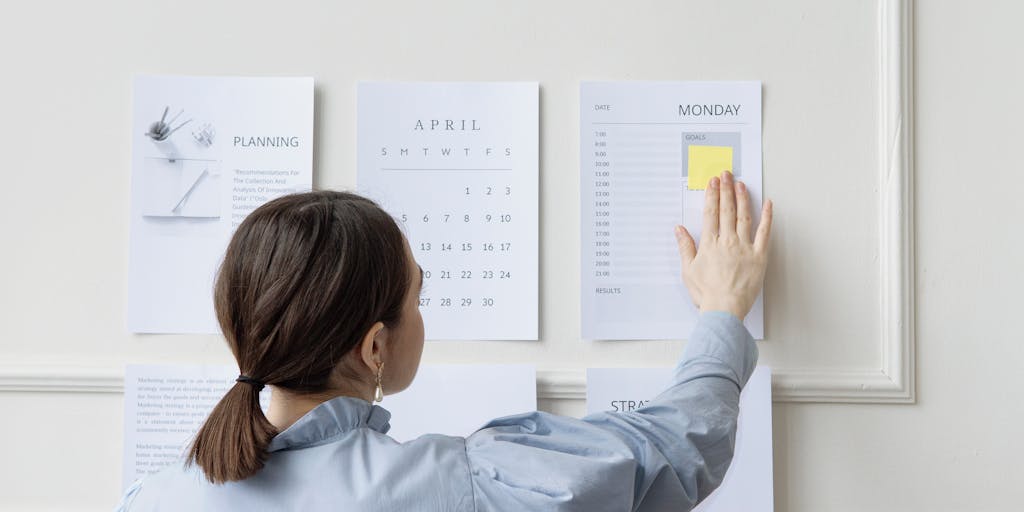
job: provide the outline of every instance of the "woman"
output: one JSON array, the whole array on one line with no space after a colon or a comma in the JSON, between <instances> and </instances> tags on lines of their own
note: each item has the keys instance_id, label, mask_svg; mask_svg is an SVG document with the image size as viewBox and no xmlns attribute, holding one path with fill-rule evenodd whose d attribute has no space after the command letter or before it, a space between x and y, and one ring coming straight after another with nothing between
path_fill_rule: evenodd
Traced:
<instances>
[{"instance_id":1,"label":"woman","mask_svg":"<svg viewBox=\"0 0 1024 512\"><path fill-rule=\"evenodd\" d=\"M685 283L703 313L676 369L674 384L645 408L629 413L597 413L581 420L537 412L497 419L467 438L430 435L400 445L386 435L390 413L371 402L408 387L417 371L425 337L418 303L423 277L395 220L369 200L340 192L316 192L283 197L258 208L239 226L228 247L215 285L215 308L222 329L242 372L235 386L227 392L198 433L183 465L172 466L134 485L125 495L121 510L216 510L220 511L309 510L386 511L689 510L718 486L732 458L740 391L755 366L758 351L742 323L762 285L771 220L771 204L767 201L756 237L752 237L747 190L727 173L713 180L706 193L703 239L699 249L683 227L676 228ZM259 392L266 384L274 388L267 416L260 410Z\"/></svg>"}]
</instances>

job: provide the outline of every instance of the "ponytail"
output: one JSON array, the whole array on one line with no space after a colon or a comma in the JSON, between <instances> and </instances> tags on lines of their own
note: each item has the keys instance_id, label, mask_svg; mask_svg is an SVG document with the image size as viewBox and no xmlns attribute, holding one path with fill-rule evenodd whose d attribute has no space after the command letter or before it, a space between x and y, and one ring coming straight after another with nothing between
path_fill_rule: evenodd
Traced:
<instances>
[{"instance_id":1,"label":"ponytail","mask_svg":"<svg viewBox=\"0 0 1024 512\"><path fill-rule=\"evenodd\" d=\"M295 394L321 394L330 388L330 379L346 354L350 353L377 320L389 326L397 324L411 283L405 238L395 220L372 201L350 193L323 191L288 195L269 201L249 214L234 232L218 272L214 288L214 306L221 329L240 369L245 372L215 407L190 446L185 465L197 465L212 484L243 480L257 473L268 459L267 448L278 432L260 409L259 390L266 383Z\"/></svg>"},{"instance_id":2,"label":"ponytail","mask_svg":"<svg viewBox=\"0 0 1024 512\"><path fill-rule=\"evenodd\" d=\"M259 403L259 387L239 380L226 394L215 407L197 434L190 448L185 466L198 465L211 483L218 484L246 479L261 470L267 457L267 446L278 432L265 416Z\"/></svg>"}]
</instances>

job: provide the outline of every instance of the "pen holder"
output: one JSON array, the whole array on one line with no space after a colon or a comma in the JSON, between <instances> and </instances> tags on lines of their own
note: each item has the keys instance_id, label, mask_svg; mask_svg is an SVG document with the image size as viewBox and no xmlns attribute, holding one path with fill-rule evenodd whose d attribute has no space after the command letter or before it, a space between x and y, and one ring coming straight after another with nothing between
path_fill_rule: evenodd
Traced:
<instances>
[{"instance_id":1,"label":"pen holder","mask_svg":"<svg viewBox=\"0 0 1024 512\"><path fill-rule=\"evenodd\" d=\"M162 140L158 140L150 138L150 139L160 152L164 156L170 161L173 162L179 158L180 156L178 149L172 140L168 138Z\"/></svg>"}]
</instances>

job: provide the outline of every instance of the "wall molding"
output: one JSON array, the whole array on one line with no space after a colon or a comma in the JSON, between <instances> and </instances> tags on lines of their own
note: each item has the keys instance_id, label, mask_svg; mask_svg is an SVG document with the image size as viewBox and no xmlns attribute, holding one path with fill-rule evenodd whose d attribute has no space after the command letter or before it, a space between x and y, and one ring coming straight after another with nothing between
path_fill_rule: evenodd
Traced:
<instances>
[{"instance_id":1,"label":"wall molding","mask_svg":"<svg viewBox=\"0 0 1024 512\"><path fill-rule=\"evenodd\" d=\"M880 365L872 368L773 368L773 400L789 402L834 402L913 403L915 399L915 310L914 287L913 118L912 84L913 76L912 0L878 0L879 160L879 188L881 195L879 216L880 312L879 349ZM0 392L48 392L123 393L123 366L115 364L45 363L0 363ZM549 400L586 400L585 369L538 370L538 398Z\"/></svg>"},{"instance_id":2,"label":"wall molding","mask_svg":"<svg viewBox=\"0 0 1024 512\"><path fill-rule=\"evenodd\" d=\"M913 0L878 0L878 134L879 238L880 312L879 349L880 362L877 368L773 368L773 397L774 401L815 402L913 403L916 399L915 374L914 218L913 113Z\"/></svg>"},{"instance_id":3,"label":"wall molding","mask_svg":"<svg viewBox=\"0 0 1024 512\"><path fill-rule=\"evenodd\" d=\"M124 373L124 365L87 365L63 363L28 363L24 364L0 364L0 392L41 392L64 393L76 392L91 393L123 393Z\"/></svg>"}]
</instances>

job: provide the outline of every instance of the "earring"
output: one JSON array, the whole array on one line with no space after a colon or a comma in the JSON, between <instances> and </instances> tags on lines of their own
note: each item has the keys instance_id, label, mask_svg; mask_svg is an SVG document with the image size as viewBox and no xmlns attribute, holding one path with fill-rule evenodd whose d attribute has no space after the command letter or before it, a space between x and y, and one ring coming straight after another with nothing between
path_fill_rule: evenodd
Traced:
<instances>
[{"instance_id":1,"label":"earring","mask_svg":"<svg viewBox=\"0 0 1024 512\"><path fill-rule=\"evenodd\" d=\"M378 363L378 367L377 371L376 380L377 383L376 388L374 399L375 402L382 402L384 396L382 386L382 373L383 363Z\"/></svg>"}]
</instances>

